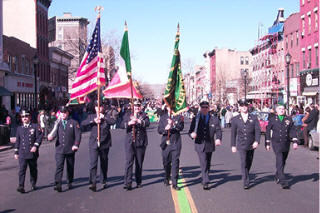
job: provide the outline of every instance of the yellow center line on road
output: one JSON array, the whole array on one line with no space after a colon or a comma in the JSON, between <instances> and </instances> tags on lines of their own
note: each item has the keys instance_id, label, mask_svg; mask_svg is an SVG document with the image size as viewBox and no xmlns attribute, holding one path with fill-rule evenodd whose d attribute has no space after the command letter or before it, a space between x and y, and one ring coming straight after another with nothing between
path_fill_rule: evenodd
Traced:
<instances>
[{"instance_id":1,"label":"yellow center line on road","mask_svg":"<svg viewBox=\"0 0 320 213\"><path fill-rule=\"evenodd\" d=\"M174 190L171 186L171 191L172 197L174 204L175 209L175 213L198 213L196 206L189 189L185 184L186 182L183 178L180 170L179 174L178 186L182 189L178 191Z\"/></svg>"}]
</instances>

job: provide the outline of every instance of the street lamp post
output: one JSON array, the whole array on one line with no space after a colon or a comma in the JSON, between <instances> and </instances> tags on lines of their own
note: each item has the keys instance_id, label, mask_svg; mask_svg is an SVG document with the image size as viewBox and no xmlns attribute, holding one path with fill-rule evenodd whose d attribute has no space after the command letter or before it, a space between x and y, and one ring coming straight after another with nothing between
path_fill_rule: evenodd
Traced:
<instances>
[{"instance_id":1,"label":"street lamp post","mask_svg":"<svg viewBox=\"0 0 320 213\"><path fill-rule=\"evenodd\" d=\"M245 94L245 99L246 101L247 89L247 76L248 74L247 69L244 69L242 74L244 78L244 88L245 92L244 90Z\"/></svg>"},{"instance_id":2,"label":"street lamp post","mask_svg":"<svg viewBox=\"0 0 320 213\"><path fill-rule=\"evenodd\" d=\"M37 109L37 68L39 63L39 59L36 53L34 57L33 56L34 72L34 89L35 87L34 94L34 107L36 111Z\"/></svg>"},{"instance_id":3,"label":"street lamp post","mask_svg":"<svg viewBox=\"0 0 320 213\"><path fill-rule=\"evenodd\" d=\"M289 71L289 67L291 59L291 56L289 52L288 52L285 57L285 59L287 66L287 109L289 113L289 104L290 90L289 86L290 82Z\"/></svg>"}]
</instances>

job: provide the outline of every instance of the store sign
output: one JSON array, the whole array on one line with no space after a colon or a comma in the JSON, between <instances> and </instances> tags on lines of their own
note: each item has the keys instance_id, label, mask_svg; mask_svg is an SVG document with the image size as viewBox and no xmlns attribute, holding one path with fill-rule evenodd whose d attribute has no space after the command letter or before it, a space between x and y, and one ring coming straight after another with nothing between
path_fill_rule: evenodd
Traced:
<instances>
[{"instance_id":1,"label":"store sign","mask_svg":"<svg viewBox=\"0 0 320 213\"><path fill-rule=\"evenodd\" d=\"M29 88L33 88L33 84L32 83L20 82L18 80L17 85L17 87L24 87Z\"/></svg>"},{"instance_id":2,"label":"store sign","mask_svg":"<svg viewBox=\"0 0 320 213\"><path fill-rule=\"evenodd\" d=\"M312 78L312 86L318 86L318 78L314 78L313 80Z\"/></svg>"},{"instance_id":3,"label":"store sign","mask_svg":"<svg viewBox=\"0 0 320 213\"><path fill-rule=\"evenodd\" d=\"M290 96L297 96L297 92L298 84L297 78L291 78L290 81L290 86L289 84L290 88L289 86L290 90Z\"/></svg>"},{"instance_id":4,"label":"store sign","mask_svg":"<svg viewBox=\"0 0 320 213\"><path fill-rule=\"evenodd\" d=\"M306 77L306 84L307 86L311 86L312 84L312 75L311 74L307 74Z\"/></svg>"}]
</instances>

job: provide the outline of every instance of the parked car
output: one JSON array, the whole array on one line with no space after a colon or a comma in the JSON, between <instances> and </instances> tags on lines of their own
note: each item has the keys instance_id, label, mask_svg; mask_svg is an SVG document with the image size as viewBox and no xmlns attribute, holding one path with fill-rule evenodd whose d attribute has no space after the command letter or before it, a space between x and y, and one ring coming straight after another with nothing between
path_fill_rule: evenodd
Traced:
<instances>
[{"instance_id":1,"label":"parked car","mask_svg":"<svg viewBox=\"0 0 320 213\"><path fill-rule=\"evenodd\" d=\"M317 128L311 131L310 131L308 139L309 140L308 142L308 146L310 150L312 150L316 148L314 147L319 147L319 141L320 125L320 120L318 120L317 124Z\"/></svg>"},{"instance_id":2,"label":"parked car","mask_svg":"<svg viewBox=\"0 0 320 213\"><path fill-rule=\"evenodd\" d=\"M264 134L266 133L266 128L268 124L268 118L270 113L266 112L262 112L254 111L250 114L252 114L256 115L259 121L260 126L261 130L261 133Z\"/></svg>"}]
</instances>

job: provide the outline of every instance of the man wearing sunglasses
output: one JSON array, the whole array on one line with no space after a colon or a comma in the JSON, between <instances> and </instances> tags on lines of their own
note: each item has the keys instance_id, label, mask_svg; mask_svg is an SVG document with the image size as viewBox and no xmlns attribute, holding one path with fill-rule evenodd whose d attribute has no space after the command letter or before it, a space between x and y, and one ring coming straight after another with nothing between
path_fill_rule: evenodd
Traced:
<instances>
[{"instance_id":1,"label":"man wearing sunglasses","mask_svg":"<svg viewBox=\"0 0 320 213\"><path fill-rule=\"evenodd\" d=\"M55 183L54 190L59 191L57 192L62 192L62 180L64 165L65 160L67 165L68 186L69 190L72 189L72 184L74 176L75 153L78 149L80 144L81 138L81 134L80 127L77 121L73 120L74 119L69 118L69 111L67 107L63 106L60 109L60 115L61 119L57 125L56 130L51 132L48 137L48 140L52 140L53 138L57 137L56 144L56 152L55 156L56 162Z\"/></svg>"},{"instance_id":2,"label":"man wearing sunglasses","mask_svg":"<svg viewBox=\"0 0 320 213\"><path fill-rule=\"evenodd\" d=\"M189 132L190 137L195 140L195 149L197 153L199 158L202 176L202 182L204 190L209 190L209 181L210 183L209 176L210 168L211 164L212 152L215 151L215 146L220 146L222 138L222 133L219 120L216 116L210 115L209 110L209 101L202 101L200 104L200 112L192 120Z\"/></svg>"},{"instance_id":3,"label":"man wearing sunglasses","mask_svg":"<svg viewBox=\"0 0 320 213\"><path fill-rule=\"evenodd\" d=\"M234 153L238 151L240 155L241 167L242 177L243 183L243 187L246 191L250 187L249 172L253 161L254 151L258 146L260 142L261 132L260 126L258 121L257 116L249 114L248 111L248 107L249 103L244 99L240 99L238 103L240 107L240 114L234 117L231 121L231 140L232 152Z\"/></svg>"},{"instance_id":4,"label":"man wearing sunglasses","mask_svg":"<svg viewBox=\"0 0 320 213\"><path fill-rule=\"evenodd\" d=\"M16 190L21 193L25 193L24 185L26 172L27 167L29 166L30 174L30 179L32 187L32 190L36 190L37 174L38 174L37 167L37 160L39 156L39 148L41 144L42 138L42 133L39 125L31 123L31 117L30 112L26 110L22 110L21 113L22 125L17 128L16 136L15 151L14 155L15 159L19 160L19 186Z\"/></svg>"}]
</instances>

